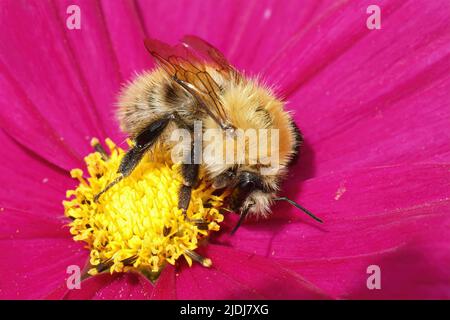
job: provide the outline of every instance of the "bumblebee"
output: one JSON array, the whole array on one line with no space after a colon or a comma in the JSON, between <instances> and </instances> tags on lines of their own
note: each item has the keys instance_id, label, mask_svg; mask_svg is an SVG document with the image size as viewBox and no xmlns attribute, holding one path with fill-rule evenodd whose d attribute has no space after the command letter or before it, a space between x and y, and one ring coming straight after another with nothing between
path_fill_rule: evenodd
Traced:
<instances>
[{"instance_id":1,"label":"bumblebee","mask_svg":"<svg viewBox=\"0 0 450 320\"><path fill-rule=\"evenodd\" d=\"M121 128L134 141L134 145L125 155L118 170L119 176L94 198L97 202L101 195L116 183L130 175L145 154L159 144L171 149L176 144L171 137L172 131L182 129L194 134L195 123L200 123L202 133L213 130L222 132L224 139L245 151L243 156L234 158L234 161L219 161L204 151L214 149L219 150L223 148L222 142L214 141L203 142L199 150L193 144L189 146L181 165L181 172L183 183L180 189L178 207L184 211L189 207L192 189L198 184L200 170L204 170L206 177L216 189L228 188L232 190L229 210L240 213L240 219L233 231L233 234L248 215L268 217L272 203L278 200L285 200L299 208L319 222L322 222L310 212L296 203L284 197L277 197L281 182L297 155L302 142L302 136L291 116L284 108L284 102L276 97L270 88L254 78L247 77L232 66L220 51L205 41L195 36L185 36L179 44L172 46L155 39L148 39L144 41L146 48L156 61L156 66L153 70L142 73L124 87L119 97L117 115ZM239 140L242 136L236 133L244 130L254 130L258 142L263 130L271 130L277 133L278 141L274 163L267 164L267 154L261 157L259 145L246 138ZM198 162L198 153L204 154ZM235 147L231 153L236 153Z\"/></svg>"}]
</instances>

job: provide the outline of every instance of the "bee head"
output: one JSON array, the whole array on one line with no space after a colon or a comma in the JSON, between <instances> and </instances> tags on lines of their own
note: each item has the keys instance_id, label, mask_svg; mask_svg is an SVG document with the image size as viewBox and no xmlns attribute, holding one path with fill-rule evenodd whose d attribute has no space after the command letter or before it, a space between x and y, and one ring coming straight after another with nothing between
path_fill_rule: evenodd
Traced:
<instances>
[{"instance_id":1,"label":"bee head","mask_svg":"<svg viewBox=\"0 0 450 320\"><path fill-rule=\"evenodd\" d=\"M250 214L260 215L265 216L270 213L270 205L272 204L272 200L278 187L276 177L272 176L266 176L255 170L250 171L251 168L247 167L238 167L234 167L229 169L222 174L213 179L213 187L217 189L228 187L233 190L230 200L230 207L233 211L238 212L246 211Z\"/></svg>"},{"instance_id":2,"label":"bee head","mask_svg":"<svg viewBox=\"0 0 450 320\"><path fill-rule=\"evenodd\" d=\"M322 220L317 217L311 212L294 201L286 197L276 197L277 185L273 185L273 181L267 181L268 177L255 172L245 171L241 171L236 180L232 194L230 204L230 208L234 211L240 213L240 218L237 224L234 228L231 233L234 234L241 224L244 219L249 215L254 215L257 217L267 217L271 210L271 205L276 201L285 201L289 203L302 211L318 222L322 223Z\"/></svg>"}]
</instances>

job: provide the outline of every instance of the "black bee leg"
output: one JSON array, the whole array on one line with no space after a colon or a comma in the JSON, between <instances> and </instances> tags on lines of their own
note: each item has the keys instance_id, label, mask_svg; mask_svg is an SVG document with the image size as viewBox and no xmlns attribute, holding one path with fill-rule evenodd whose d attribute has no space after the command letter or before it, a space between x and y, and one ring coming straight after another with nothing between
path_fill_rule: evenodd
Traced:
<instances>
[{"instance_id":1,"label":"black bee leg","mask_svg":"<svg viewBox=\"0 0 450 320\"><path fill-rule=\"evenodd\" d=\"M190 152L187 157L183 162L181 168L181 174L183 178L183 184L180 188L179 193L178 204L178 208L182 209L185 214L190 204L191 195L192 191L192 187L197 184L199 166L194 164L194 146L192 143ZM174 121L178 127L189 130L193 130L189 126L180 115L176 111L171 115Z\"/></svg>"},{"instance_id":2,"label":"black bee leg","mask_svg":"<svg viewBox=\"0 0 450 320\"><path fill-rule=\"evenodd\" d=\"M233 235L238 229L241 225L242 223L245 219L247 215L248 211L248 209L244 209L246 210L241 211L239 220L238 221L238 222L231 232L231 235Z\"/></svg>"},{"instance_id":3,"label":"black bee leg","mask_svg":"<svg viewBox=\"0 0 450 320\"><path fill-rule=\"evenodd\" d=\"M179 193L179 197L178 208L179 208L186 212L189 206L191 197L192 189L196 187L198 183L199 169L199 161L197 161L198 152L196 149L195 143L193 142L188 156L185 160L181 167L181 174L183 178L183 184L180 189Z\"/></svg>"},{"instance_id":4,"label":"black bee leg","mask_svg":"<svg viewBox=\"0 0 450 320\"><path fill-rule=\"evenodd\" d=\"M130 175L137 166L146 152L147 152L164 130L172 118L170 117L165 117L155 121L148 125L135 139L135 146L130 149L125 155L122 159L117 172L120 176L114 180L109 184L99 193L94 197L94 201L97 202L100 196L124 178Z\"/></svg>"},{"instance_id":5,"label":"black bee leg","mask_svg":"<svg viewBox=\"0 0 450 320\"><path fill-rule=\"evenodd\" d=\"M183 210L184 214L186 212L189 206L191 197L192 189L192 187L184 185L183 184L180 188L179 193L178 208Z\"/></svg>"},{"instance_id":6,"label":"black bee leg","mask_svg":"<svg viewBox=\"0 0 450 320\"><path fill-rule=\"evenodd\" d=\"M179 208L186 212L189 206L192 192L192 188L195 188L198 182L199 164L182 164L181 171L183 178L184 182L180 189L179 193L179 197L178 208Z\"/></svg>"}]
</instances>

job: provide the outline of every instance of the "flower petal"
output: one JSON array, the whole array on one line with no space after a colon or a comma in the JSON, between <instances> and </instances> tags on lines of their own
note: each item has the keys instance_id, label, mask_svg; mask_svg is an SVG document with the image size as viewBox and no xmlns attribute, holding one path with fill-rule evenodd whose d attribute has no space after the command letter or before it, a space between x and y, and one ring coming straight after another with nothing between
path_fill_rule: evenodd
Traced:
<instances>
[{"instance_id":1,"label":"flower petal","mask_svg":"<svg viewBox=\"0 0 450 320\"><path fill-rule=\"evenodd\" d=\"M135 72L139 72L152 66L152 61L143 44L145 34L134 1L97 1L81 0L77 2L82 14L81 29L75 31L62 27L64 38L67 42L67 47L71 52L78 75L77 79L83 86L85 96L89 98L89 106L97 111L98 117L95 124L103 128L107 136L117 141L122 140L124 136L120 133L116 119L114 115L116 99L122 84L133 77ZM65 22L67 18L66 9L74 2L70 0L63 0L54 4L60 20Z\"/></svg>"},{"instance_id":2,"label":"flower petal","mask_svg":"<svg viewBox=\"0 0 450 320\"><path fill-rule=\"evenodd\" d=\"M0 265L0 271L2 275L0 291L0 298L5 299L40 299L45 297L59 287L65 280L68 277L67 268L72 265L80 266L82 268L87 258L87 253L80 244L74 243L72 239L50 238L0 240L0 247L3 262Z\"/></svg>"},{"instance_id":3,"label":"flower petal","mask_svg":"<svg viewBox=\"0 0 450 320\"><path fill-rule=\"evenodd\" d=\"M354 299L450 299L450 271L447 266L450 262L450 251L448 231L449 223L444 230L439 230L428 236L409 243L367 255L361 255L338 258L294 262L290 261L280 262L281 264L298 272L311 281L328 292L339 297ZM369 289L367 285L368 279L373 273L373 266L380 267L380 289Z\"/></svg>"},{"instance_id":4,"label":"flower petal","mask_svg":"<svg viewBox=\"0 0 450 320\"><path fill-rule=\"evenodd\" d=\"M400 243L413 236L414 232L431 233L438 220L448 216L447 204L450 181L450 165L424 164L420 165L383 167L357 170L335 174L308 180L302 183L302 188L299 197L295 198L295 190L287 188L287 196L302 204L324 220L323 224L316 223L297 209L288 204L280 204L274 207L276 213L267 221L251 222L245 223L234 236L229 237L225 231L221 240L239 249L267 256L274 250L279 258L306 258L332 257L338 254L346 254L350 255L368 253L372 250L383 250L387 242ZM410 234L391 232L403 225L410 230ZM373 236L379 240L365 242L368 230L373 230ZM299 246L294 239L301 240L305 245ZM383 229L384 233L376 233L377 229ZM415 222L422 221L422 226ZM361 241L356 243L357 237Z\"/></svg>"},{"instance_id":5,"label":"flower petal","mask_svg":"<svg viewBox=\"0 0 450 320\"><path fill-rule=\"evenodd\" d=\"M78 2L81 12L81 30L69 30L65 21L70 15L66 10L74 1L40 2L28 3L25 8L23 3L9 0L7 4L8 9L0 11L0 17L5 27L0 30L0 86L2 90L0 97L0 123L5 130L22 144L53 163L67 170L81 164L82 158L89 150L89 139L94 136L104 139L107 135L112 138L122 139L114 115L114 104L121 82L131 77L132 70L148 67L151 61L141 41L143 36L137 27L136 12L131 3L118 3L114 4L83 1ZM117 10L113 17L104 18L104 11Z\"/></svg>"},{"instance_id":6,"label":"flower petal","mask_svg":"<svg viewBox=\"0 0 450 320\"><path fill-rule=\"evenodd\" d=\"M174 300L177 298L176 287L176 278L175 267L171 266L172 265L167 265L163 270L160 275L153 290L152 295L152 300Z\"/></svg>"},{"instance_id":7,"label":"flower petal","mask_svg":"<svg viewBox=\"0 0 450 320\"><path fill-rule=\"evenodd\" d=\"M177 276L177 299L325 299L325 295L313 285L292 271L267 258L216 245L208 245L206 254L213 262L213 267L207 269L195 263L192 268L183 268Z\"/></svg>"},{"instance_id":8,"label":"flower petal","mask_svg":"<svg viewBox=\"0 0 450 320\"><path fill-rule=\"evenodd\" d=\"M68 291L64 299L77 300L85 299L102 300L121 300L125 299L140 300L149 299L152 293L153 288L150 282L146 278L141 275L136 273L116 274L112 275L105 273L88 278L81 283L81 289Z\"/></svg>"},{"instance_id":9,"label":"flower petal","mask_svg":"<svg viewBox=\"0 0 450 320\"><path fill-rule=\"evenodd\" d=\"M252 74L256 74L279 49L286 40L306 25L330 5L331 1L320 2L311 0L296 1L288 4L274 0L251 0L243 2L239 0L206 2L201 0L177 1L156 1L140 0L137 6L145 27L149 35L165 41L175 43L186 34L195 34L207 40L223 51L229 60L238 67Z\"/></svg>"},{"instance_id":10,"label":"flower petal","mask_svg":"<svg viewBox=\"0 0 450 320\"><path fill-rule=\"evenodd\" d=\"M15 299L33 299L44 298L63 284L68 276L67 267L71 265L77 265L82 269L89 255L81 244L74 242L69 236L68 228L63 227L68 221L44 215L40 216L29 212L7 208L0 212L0 247L2 263L0 265L1 282L0 287L0 298Z\"/></svg>"},{"instance_id":11,"label":"flower petal","mask_svg":"<svg viewBox=\"0 0 450 320\"><path fill-rule=\"evenodd\" d=\"M81 85L71 53L64 40L65 21L59 21L49 2L38 1L27 3L25 8L23 3L10 1L6 4L8 9L0 12L4 27L0 32L0 75L0 86L2 90L0 97L0 123L4 129L24 145L56 164L66 169L81 162L81 154L85 154L89 141L86 136L99 135L100 131L96 130L94 108L88 106L88 101Z\"/></svg>"},{"instance_id":12,"label":"flower petal","mask_svg":"<svg viewBox=\"0 0 450 320\"><path fill-rule=\"evenodd\" d=\"M302 176L317 176L345 168L423 161L448 161L450 154L450 132L446 129L448 125L446 120L450 115L450 101L447 96L450 89L450 29L448 22L450 15L450 4L445 1L420 1L408 2L393 0L380 3L382 20L381 30L370 30L366 27L367 7L373 2L367 1L350 1L316 21L313 27L301 31L290 40L280 54L267 64L265 74L271 83L278 83L290 101L289 108L296 111L296 120L313 150L306 150L306 158L313 158L315 168Z\"/></svg>"},{"instance_id":13,"label":"flower petal","mask_svg":"<svg viewBox=\"0 0 450 320\"><path fill-rule=\"evenodd\" d=\"M16 142L9 136L0 130L0 157L2 160L2 170L0 176L0 183L2 187L0 191L0 207L7 208L15 208L35 213L38 215L53 216L59 212L62 218L63 212L61 202L65 197L65 190L72 188L75 182L70 177L69 173L52 164L28 150Z\"/></svg>"},{"instance_id":14,"label":"flower petal","mask_svg":"<svg viewBox=\"0 0 450 320\"><path fill-rule=\"evenodd\" d=\"M24 240L29 240L47 238L60 238L65 240L69 238L69 229L67 225L70 220L62 216L60 217L56 217L48 215L39 215L34 212L29 212L17 209L8 208L4 208L0 212L0 240L15 240L19 241Z\"/></svg>"},{"instance_id":15,"label":"flower petal","mask_svg":"<svg viewBox=\"0 0 450 320\"><path fill-rule=\"evenodd\" d=\"M101 1L100 4L103 18L106 25L114 54L123 80L130 79L136 72L153 67L153 60L143 44L146 37L146 33L136 1ZM91 2L89 0L86 4Z\"/></svg>"},{"instance_id":16,"label":"flower petal","mask_svg":"<svg viewBox=\"0 0 450 320\"><path fill-rule=\"evenodd\" d=\"M360 279L361 263L366 268L375 257L383 253L398 250L402 254L404 246L435 234L442 234L442 229L448 228L450 223L448 190L450 186L450 165L423 164L419 165L383 167L350 171L308 180L303 183L299 199L293 198L325 220L323 225L316 224L291 207L283 205L275 209L277 213L270 221L244 224L232 238L225 233L216 241L244 251L289 262L301 266L337 263L343 271L338 275L343 277L333 282L338 288L330 284L329 268L325 267L316 271L311 268L303 275L309 280L327 290L334 295L350 295L354 279ZM443 273L433 272L429 277L436 279L441 278ZM442 251L435 251L435 255L443 255ZM427 256L428 252L422 252L422 256ZM416 274L419 280L422 275ZM297 271L303 270L298 266Z\"/></svg>"}]
</instances>

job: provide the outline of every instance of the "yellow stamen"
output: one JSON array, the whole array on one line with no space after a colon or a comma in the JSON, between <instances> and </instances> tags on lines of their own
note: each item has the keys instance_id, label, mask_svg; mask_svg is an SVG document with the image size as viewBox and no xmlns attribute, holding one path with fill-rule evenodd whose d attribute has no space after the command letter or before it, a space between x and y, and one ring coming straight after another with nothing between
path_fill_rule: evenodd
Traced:
<instances>
[{"instance_id":1,"label":"yellow stamen","mask_svg":"<svg viewBox=\"0 0 450 320\"><path fill-rule=\"evenodd\" d=\"M158 274L166 263L174 264L182 255L191 266L192 259L207 267L211 266L211 260L203 257L194 252L200 241L208 236L210 232L219 230L219 223L223 221L223 217L218 210L222 205L227 194L213 195L214 190L204 180L192 193L191 203L185 216L178 207L178 194L182 181L179 171L179 165L170 163L167 153L155 153L144 158L134 172L107 191L95 202L94 197L112 181L117 178L117 169L125 152L108 139L106 141L110 154L105 157L97 139L93 139L91 144L97 151L89 154L85 159L89 176L86 180L81 169L71 170L72 177L77 178L80 182L76 189L67 191L68 201L64 201L65 215L71 218L70 231L76 241L84 241L90 251L90 274L95 274L104 270L111 272L125 272L133 269L141 271L145 274Z\"/></svg>"}]
</instances>

